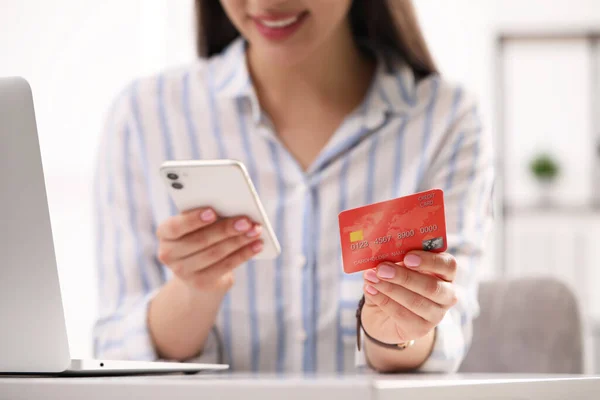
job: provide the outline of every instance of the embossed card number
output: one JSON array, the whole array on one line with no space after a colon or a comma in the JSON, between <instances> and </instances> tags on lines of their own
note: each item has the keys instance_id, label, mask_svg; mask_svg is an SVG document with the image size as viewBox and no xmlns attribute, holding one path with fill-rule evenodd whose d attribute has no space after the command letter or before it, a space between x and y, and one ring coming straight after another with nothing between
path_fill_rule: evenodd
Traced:
<instances>
[{"instance_id":1,"label":"embossed card number","mask_svg":"<svg viewBox=\"0 0 600 400\"><path fill-rule=\"evenodd\" d=\"M344 272L353 273L376 267L382 261L401 262L408 251L415 250L423 250L437 252L444 252L447 248L446 227L444 206L443 191L439 189L433 189L428 191L345 211L339 214L339 222Z\"/></svg>"}]
</instances>

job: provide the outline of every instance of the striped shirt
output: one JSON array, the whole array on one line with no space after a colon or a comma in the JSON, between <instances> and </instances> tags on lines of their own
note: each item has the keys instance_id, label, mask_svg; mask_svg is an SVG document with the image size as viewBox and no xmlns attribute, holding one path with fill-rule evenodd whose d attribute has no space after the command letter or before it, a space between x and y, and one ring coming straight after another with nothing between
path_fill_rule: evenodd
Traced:
<instances>
[{"instance_id":1,"label":"striped shirt","mask_svg":"<svg viewBox=\"0 0 600 400\"><path fill-rule=\"evenodd\" d=\"M361 106L346 118L309 168L304 171L279 140L260 106L246 65L244 40L238 39L219 55L133 82L116 100L101 139L96 180L97 250L100 313L94 330L95 354L102 359L156 360L156 355L146 325L147 304L170 276L169 270L157 260L156 226L177 212L158 174L159 165L166 160L234 158L245 163L282 247L281 256L271 261L252 260L237 269L235 283L222 302L215 326L202 353L191 362L228 362L234 371L315 372L352 372L364 364L364 356L357 351L355 311L363 289L362 274L343 274L337 215L343 210L399 197L432 188L445 190L448 246L460 265L456 282L459 299L437 328L433 352L420 370L446 372L456 371L471 343L472 321L478 314L476 271L481 265L483 244L490 226L493 167L491 138L482 127L475 99L460 88L436 75L417 81L407 64L376 51L378 63L375 77Z\"/></svg>"}]
</instances>

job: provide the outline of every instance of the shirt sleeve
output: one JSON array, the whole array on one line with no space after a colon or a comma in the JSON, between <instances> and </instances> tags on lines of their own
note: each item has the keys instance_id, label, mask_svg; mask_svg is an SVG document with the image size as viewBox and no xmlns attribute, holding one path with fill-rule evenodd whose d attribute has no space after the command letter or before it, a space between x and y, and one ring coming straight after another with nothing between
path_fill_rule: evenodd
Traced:
<instances>
[{"instance_id":1,"label":"shirt sleeve","mask_svg":"<svg viewBox=\"0 0 600 400\"><path fill-rule=\"evenodd\" d=\"M148 329L147 320L147 309L150 302L170 276L166 269L157 259L156 221L152 210L152 195L149 182L153 169L148 168L144 145L148 140L144 135L140 112L137 83L133 83L115 101L100 139L96 170L94 204L96 232L96 262L98 285L98 317L93 330L95 358L103 359L147 361L159 360ZM219 335L212 330L201 354L188 361L212 363L219 361Z\"/></svg>"},{"instance_id":2,"label":"shirt sleeve","mask_svg":"<svg viewBox=\"0 0 600 400\"><path fill-rule=\"evenodd\" d=\"M150 302L171 275L156 257L158 243L155 234L157 227L153 211L149 180L153 171L147 164L145 143L150 142L149 138L144 136L142 116L143 112L140 102L137 83L132 83L115 101L100 139L95 178L95 191L94 202L96 233L96 262L98 285L98 316L93 331L95 357L100 359L154 361L159 359L147 326L147 309ZM214 363L219 361L220 337L213 329L210 334L201 353L188 362Z\"/></svg>"},{"instance_id":3,"label":"shirt sleeve","mask_svg":"<svg viewBox=\"0 0 600 400\"><path fill-rule=\"evenodd\" d=\"M138 131L131 111L135 94L132 85L125 90L114 103L99 142L99 149L96 168L94 205L96 232L96 262L98 285L98 316L94 329L94 350L96 358L126 360L155 360L156 356L146 324L147 306L164 281L162 267L154 257L156 245L154 237L154 225L147 182L147 173L144 169Z\"/></svg>"},{"instance_id":4,"label":"shirt sleeve","mask_svg":"<svg viewBox=\"0 0 600 400\"><path fill-rule=\"evenodd\" d=\"M457 372L470 346L472 338L472 323L479 313L477 272L484 261L483 252L491 226L493 215L492 195L494 179L494 162L491 136L483 128L479 117L477 103L471 96L466 95L456 111L456 116L441 141L421 186L421 190L440 188L444 190L444 194L448 245L448 252L456 258L458 266L457 276L454 282L458 297L458 302L446 315L436 329L433 349L429 357L419 369L420 372ZM356 368L366 368L367 364L364 352L357 350L355 360ZM360 335L363 342L361 348L364 348L364 335Z\"/></svg>"},{"instance_id":5,"label":"shirt sleeve","mask_svg":"<svg viewBox=\"0 0 600 400\"><path fill-rule=\"evenodd\" d=\"M444 193L448 246L447 252L452 254L457 260L458 270L454 283L458 296L458 302L446 315L436 329L434 348L428 359L419 369L424 372L457 372L471 344L473 320L479 314L478 293L478 272L485 261L484 250L493 221L493 205L494 163L492 139L488 131L483 128L477 103L473 97L464 93L464 98L457 110L456 116L442 141L425 178L423 188L442 188Z\"/></svg>"}]
</instances>

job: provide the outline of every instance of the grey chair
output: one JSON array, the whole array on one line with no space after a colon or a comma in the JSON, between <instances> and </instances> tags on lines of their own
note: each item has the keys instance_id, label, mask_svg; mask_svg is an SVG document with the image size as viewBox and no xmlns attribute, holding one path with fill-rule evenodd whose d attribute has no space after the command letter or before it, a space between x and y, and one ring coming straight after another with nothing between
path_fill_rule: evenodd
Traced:
<instances>
[{"instance_id":1,"label":"grey chair","mask_svg":"<svg viewBox=\"0 0 600 400\"><path fill-rule=\"evenodd\" d=\"M584 344L581 312L576 298L568 287L556 280L545 278L533 278L505 281L481 282L479 293L481 313L474 323L474 335L471 347L459 371L466 373L559 373L578 374L584 372Z\"/></svg>"}]
</instances>

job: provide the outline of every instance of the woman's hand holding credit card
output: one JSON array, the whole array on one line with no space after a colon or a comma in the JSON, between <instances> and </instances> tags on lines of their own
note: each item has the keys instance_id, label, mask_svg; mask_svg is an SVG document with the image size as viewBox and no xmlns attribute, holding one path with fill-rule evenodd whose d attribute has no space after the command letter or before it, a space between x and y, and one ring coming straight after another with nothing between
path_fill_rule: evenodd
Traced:
<instances>
[{"instance_id":1,"label":"woman's hand holding credit card","mask_svg":"<svg viewBox=\"0 0 600 400\"><path fill-rule=\"evenodd\" d=\"M397 344L419 339L432 333L450 308L456 304L457 297L452 283L456 277L457 264L453 256L445 252L447 248L447 242L443 191L438 188L404 197L345 211L339 214L339 219L344 271L348 273L363 272L365 301L361 316L363 328L370 336L384 343Z\"/></svg>"}]
</instances>

